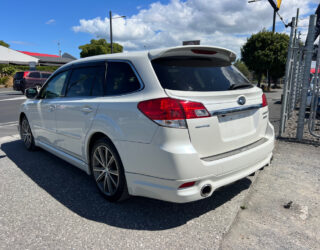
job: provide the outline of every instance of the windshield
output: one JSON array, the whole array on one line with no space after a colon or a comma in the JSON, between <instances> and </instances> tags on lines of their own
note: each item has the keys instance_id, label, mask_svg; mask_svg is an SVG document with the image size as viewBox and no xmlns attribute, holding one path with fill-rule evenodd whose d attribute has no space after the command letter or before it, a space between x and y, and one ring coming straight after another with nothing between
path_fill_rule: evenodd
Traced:
<instances>
[{"instance_id":1,"label":"windshield","mask_svg":"<svg viewBox=\"0 0 320 250\"><path fill-rule=\"evenodd\" d=\"M185 91L223 91L242 88L250 88L254 86L232 65L224 65L227 63L217 60L213 60L205 58L183 57L176 57L172 58L162 58L151 61L156 74L163 88L167 89Z\"/></svg>"}]
</instances>

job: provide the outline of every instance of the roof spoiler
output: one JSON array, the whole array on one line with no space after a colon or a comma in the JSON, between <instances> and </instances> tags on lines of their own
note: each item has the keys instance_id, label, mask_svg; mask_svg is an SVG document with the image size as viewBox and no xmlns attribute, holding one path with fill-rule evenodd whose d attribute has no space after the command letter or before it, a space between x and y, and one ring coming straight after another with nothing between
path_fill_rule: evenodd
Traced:
<instances>
[{"instance_id":1,"label":"roof spoiler","mask_svg":"<svg viewBox=\"0 0 320 250\"><path fill-rule=\"evenodd\" d=\"M165 57L184 56L190 56L205 57L218 58L231 63L236 60L236 55L233 51L219 47L208 46L190 45L188 46L183 46L168 48L153 50L152 50L148 53L150 60L152 60Z\"/></svg>"}]
</instances>

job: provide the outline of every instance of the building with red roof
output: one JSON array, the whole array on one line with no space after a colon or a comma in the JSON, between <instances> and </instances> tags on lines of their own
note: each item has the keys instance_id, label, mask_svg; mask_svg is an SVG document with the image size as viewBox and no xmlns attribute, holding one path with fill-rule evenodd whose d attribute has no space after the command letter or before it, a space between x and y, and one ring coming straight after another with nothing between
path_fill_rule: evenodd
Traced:
<instances>
[{"instance_id":1,"label":"building with red roof","mask_svg":"<svg viewBox=\"0 0 320 250\"><path fill-rule=\"evenodd\" d=\"M60 66L74 60L76 60L76 58L67 53L65 53L61 56L49 54L34 52L22 51L18 51L18 52L34 57L39 59L38 65L49 66Z\"/></svg>"}]
</instances>

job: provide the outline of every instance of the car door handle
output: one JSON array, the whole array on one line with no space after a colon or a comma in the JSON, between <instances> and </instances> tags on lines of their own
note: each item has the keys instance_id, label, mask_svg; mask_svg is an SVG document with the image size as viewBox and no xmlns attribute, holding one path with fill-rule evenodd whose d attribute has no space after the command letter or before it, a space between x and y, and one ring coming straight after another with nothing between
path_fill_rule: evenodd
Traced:
<instances>
[{"instance_id":1,"label":"car door handle","mask_svg":"<svg viewBox=\"0 0 320 250\"><path fill-rule=\"evenodd\" d=\"M84 107L80 110L84 113L89 113L93 111L94 110L90 107Z\"/></svg>"},{"instance_id":2,"label":"car door handle","mask_svg":"<svg viewBox=\"0 0 320 250\"><path fill-rule=\"evenodd\" d=\"M51 112L55 110L56 108L56 106L54 105L50 105L48 109L49 109L49 112Z\"/></svg>"}]
</instances>

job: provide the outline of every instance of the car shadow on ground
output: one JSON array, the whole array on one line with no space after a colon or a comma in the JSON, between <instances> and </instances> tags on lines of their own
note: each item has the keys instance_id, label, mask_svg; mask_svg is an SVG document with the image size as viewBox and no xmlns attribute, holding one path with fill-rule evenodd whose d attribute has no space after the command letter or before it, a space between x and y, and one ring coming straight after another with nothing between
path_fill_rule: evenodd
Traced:
<instances>
[{"instance_id":1,"label":"car shadow on ground","mask_svg":"<svg viewBox=\"0 0 320 250\"><path fill-rule=\"evenodd\" d=\"M163 230L176 227L185 224L190 220L215 209L227 202L244 190L249 188L251 183L250 179L245 178L228 186L222 188L216 191L212 197L195 202L183 204L177 204L139 197L132 197L128 200L120 203L111 203L105 200L98 192L92 178L82 171L49 153L39 149L34 152L28 152L21 141L12 141L1 145L1 150L6 153L7 157L19 168L39 186L59 202L80 216L95 221L117 227L138 230Z\"/></svg>"}]
</instances>

